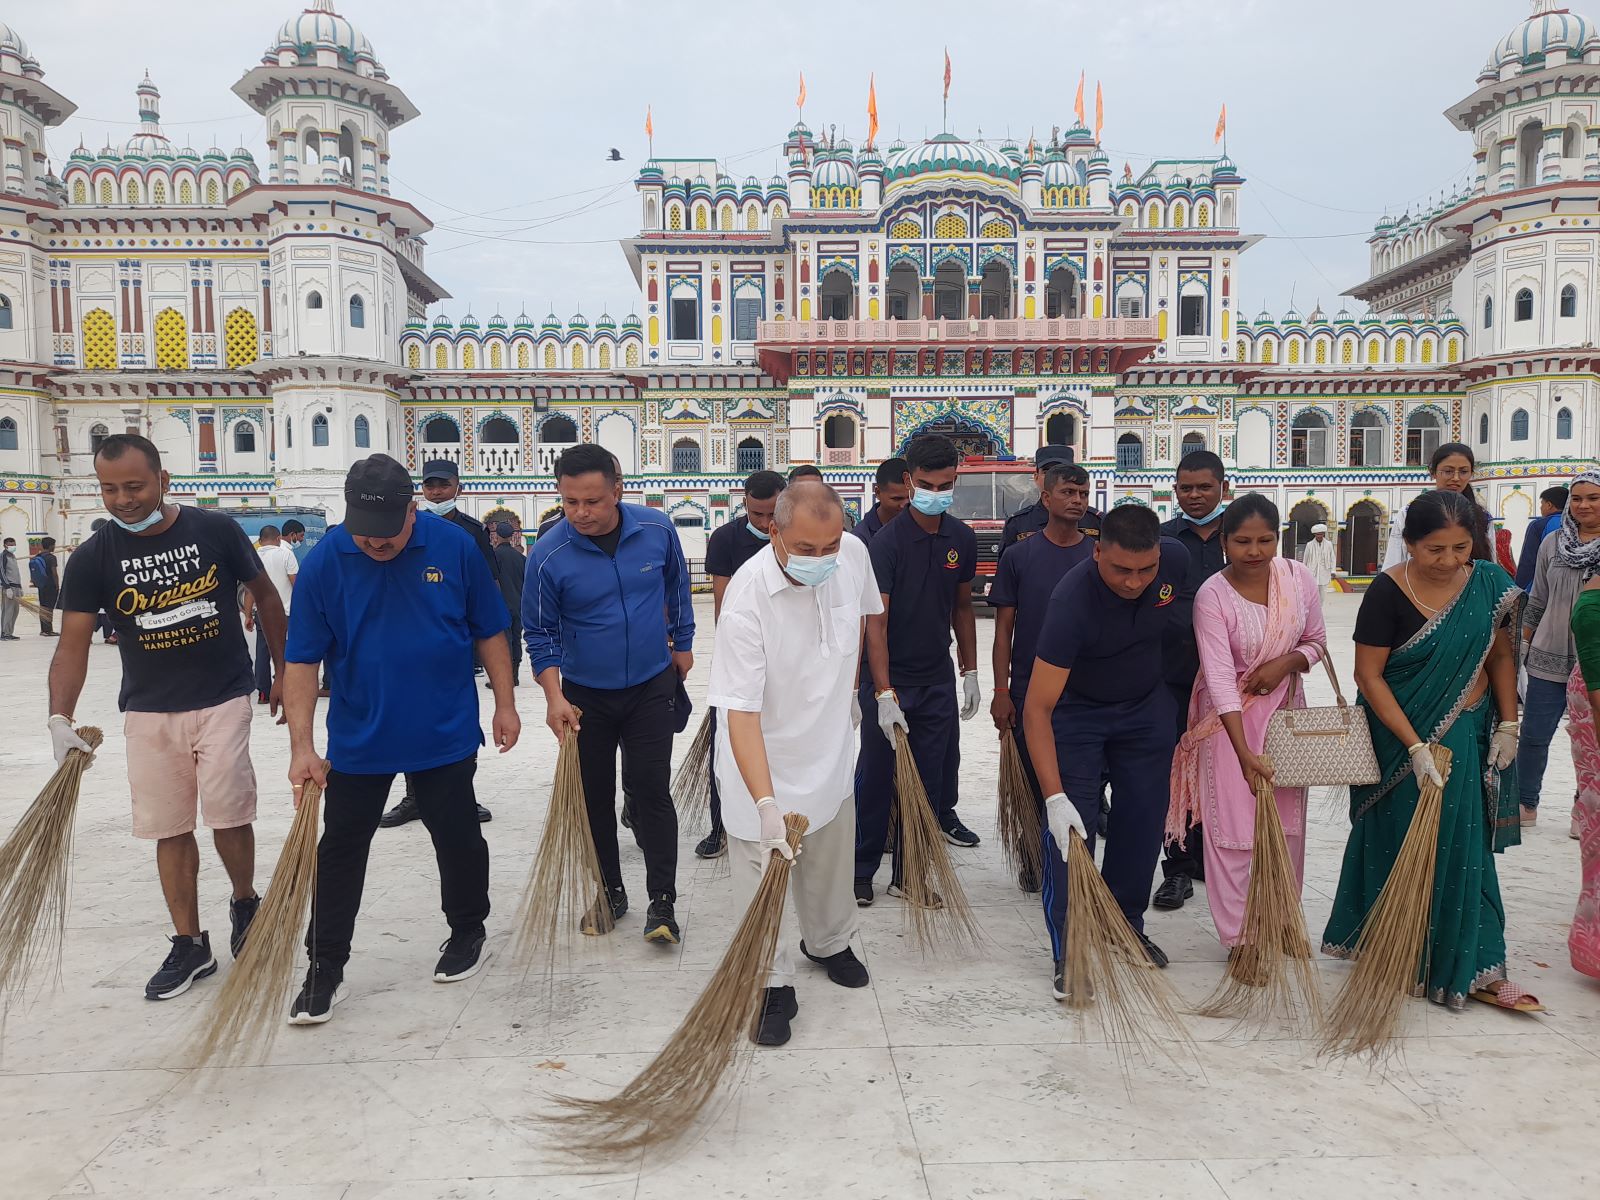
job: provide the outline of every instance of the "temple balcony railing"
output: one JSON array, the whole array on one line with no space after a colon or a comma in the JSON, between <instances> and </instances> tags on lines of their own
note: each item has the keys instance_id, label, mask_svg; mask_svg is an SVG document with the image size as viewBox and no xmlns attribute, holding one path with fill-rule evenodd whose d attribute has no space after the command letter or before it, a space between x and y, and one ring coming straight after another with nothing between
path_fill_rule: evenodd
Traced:
<instances>
[{"instance_id":1,"label":"temple balcony railing","mask_svg":"<svg viewBox=\"0 0 1600 1200\"><path fill-rule=\"evenodd\" d=\"M887 344L920 345L943 343L964 345L972 343L1074 345L1105 343L1154 342L1158 337L1157 320L1145 318L1077 319L989 319L762 321L758 327L758 343L774 348L835 344Z\"/></svg>"}]
</instances>

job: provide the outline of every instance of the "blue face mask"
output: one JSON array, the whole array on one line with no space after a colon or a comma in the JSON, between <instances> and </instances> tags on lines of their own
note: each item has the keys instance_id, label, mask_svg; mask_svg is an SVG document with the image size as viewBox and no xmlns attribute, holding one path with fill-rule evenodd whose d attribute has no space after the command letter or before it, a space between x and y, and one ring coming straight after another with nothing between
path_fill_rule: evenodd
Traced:
<instances>
[{"instance_id":1,"label":"blue face mask","mask_svg":"<svg viewBox=\"0 0 1600 1200\"><path fill-rule=\"evenodd\" d=\"M749 533L759 540L766 542L771 540L771 531L764 531L758 528L751 522L747 522L747 529Z\"/></svg>"},{"instance_id":2,"label":"blue face mask","mask_svg":"<svg viewBox=\"0 0 1600 1200\"><path fill-rule=\"evenodd\" d=\"M1203 517L1196 518L1180 512L1183 519L1193 525L1200 526L1207 525L1220 516L1227 506L1225 502L1220 502L1216 507Z\"/></svg>"},{"instance_id":3,"label":"blue face mask","mask_svg":"<svg viewBox=\"0 0 1600 1200\"><path fill-rule=\"evenodd\" d=\"M443 517L456 509L457 503L455 498L437 502L430 501L424 498L417 501L420 508L435 515Z\"/></svg>"},{"instance_id":4,"label":"blue face mask","mask_svg":"<svg viewBox=\"0 0 1600 1200\"><path fill-rule=\"evenodd\" d=\"M814 557L790 555L784 567L785 572L797 582L805 586L814 588L822 585L836 572L838 564L838 554Z\"/></svg>"},{"instance_id":5,"label":"blue face mask","mask_svg":"<svg viewBox=\"0 0 1600 1200\"><path fill-rule=\"evenodd\" d=\"M130 533L139 533L161 522L164 518L164 505L159 503L155 509L145 518L137 522L131 523L126 522L112 515L111 519L121 529Z\"/></svg>"},{"instance_id":6,"label":"blue face mask","mask_svg":"<svg viewBox=\"0 0 1600 1200\"><path fill-rule=\"evenodd\" d=\"M915 487L909 504L923 515L936 516L946 513L952 507L954 496L953 489L948 491L933 491Z\"/></svg>"}]
</instances>

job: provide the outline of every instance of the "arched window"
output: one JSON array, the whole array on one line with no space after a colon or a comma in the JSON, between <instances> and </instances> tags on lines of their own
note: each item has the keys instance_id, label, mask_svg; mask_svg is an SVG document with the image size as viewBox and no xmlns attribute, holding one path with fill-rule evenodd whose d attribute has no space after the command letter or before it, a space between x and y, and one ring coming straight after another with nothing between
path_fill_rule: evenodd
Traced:
<instances>
[{"instance_id":1,"label":"arched window","mask_svg":"<svg viewBox=\"0 0 1600 1200\"><path fill-rule=\"evenodd\" d=\"M1059 412L1047 417L1045 429L1045 441L1047 445L1077 446L1077 422L1075 414L1068 412Z\"/></svg>"},{"instance_id":2,"label":"arched window","mask_svg":"<svg viewBox=\"0 0 1600 1200\"><path fill-rule=\"evenodd\" d=\"M1183 435L1181 443L1180 462L1182 457L1197 451L1202 451L1206 449L1206 443L1204 434L1197 431L1191 431Z\"/></svg>"},{"instance_id":3,"label":"arched window","mask_svg":"<svg viewBox=\"0 0 1600 1200\"><path fill-rule=\"evenodd\" d=\"M13 308L8 297L0 294L0 330L13 328Z\"/></svg>"},{"instance_id":4,"label":"arched window","mask_svg":"<svg viewBox=\"0 0 1600 1200\"><path fill-rule=\"evenodd\" d=\"M1516 144L1517 162L1516 187L1527 188L1535 186L1539 183L1539 162L1544 141L1544 134L1542 124L1535 120L1525 124L1518 133Z\"/></svg>"},{"instance_id":5,"label":"arched window","mask_svg":"<svg viewBox=\"0 0 1600 1200\"><path fill-rule=\"evenodd\" d=\"M750 231L755 231L759 229L759 210L756 205L751 204L747 206L745 214L746 225L746 229Z\"/></svg>"},{"instance_id":6,"label":"arched window","mask_svg":"<svg viewBox=\"0 0 1600 1200\"><path fill-rule=\"evenodd\" d=\"M353 182L356 154L356 142L355 135L351 127L347 125L341 128L339 139L339 168L341 180L347 182Z\"/></svg>"},{"instance_id":7,"label":"arched window","mask_svg":"<svg viewBox=\"0 0 1600 1200\"><path fill-rule=\"evenodd\" d=\"M436 370L444 370L449 368L449 350L447 342L441 341L434 346L434 365Z\"/></svg>"},{"instance_id":8,"label":"arched window","mask_svg":"<svg viewBox=\"0 0 1600 1200\"><path fill-rule=\"evenodd\" d=\"M1144 443L1135 433L1124 433L1117 438L1117 466L1119 470L1139 470L1144 468Z\"/></svg>"},{"instance_id":9,"label":"arched window","mask_svg":"<svg viewBox=\"0 0 1600 1200\"><path fill-rule=\"evenodd\" d=\"M209 180L206 185L206 203L215 205L220 202L220 193L218 181L214 178Z\"/></svg>"},{"instance_id":10,"label":"arched window","mask_svg":"<svg viewBox=\"0 0 1600 1200\"><path fill-rule=\"evenodd\" d=\"M1583 128L1582 124L1576 122L1567 126L1563 132L1562 157L1568 159L1582 158L1582 148Z\"/></svg>"},{"instance_id":11,"label":"arched window","mask_svg":"<svg viewBox=\"0 0 1600 1200\"><path fill-rule=\"evenodd\" d=\"M1324 467L1328 465L1328 422L1326 416L1318 410L1304 410L1294 416L1291 426L1291 465L1298 467Z\"/></svg>"},{"instance_id":12,"label":"arched window","mask_svg":"<svg viewBox=\"0 0 1600 1200\"><path fill-rule=\"evenodd\" d=\"M1574 285L1568 284L1561 289L1559 300L1559 315L1563 318L1573 318L1577 316L1578 291Z\"/></svg>"},{"instance_id":13,"label":"arched window","mask_svg":"<svg viewBox=\"0 0 1600 1200\"><path fill-rule=\"evenodd\" d=\"M102 178L99 187L99 202L104 205L108 205L114 202L113 182L108 178Z\"/></svg>"},{"instance_id":14,"label":"arched window","mask_svg":"<svg viewBox=\"0 0 1600 1200\"><path fill-rule=\"evenodd\" d=\"M504 364L503 345L497 341L491 343L489 349L489 365L491 369L496 370L502 369Z\"/></svg>"},{"instance_id":15,"label":"arched window","mask_svg":"<svg viewBox=\"0 0 1600 1200\"><path fill-rule=\"evenodd\" d=\"M557 366L557 353L556 344L552 341L545 344L543 350L543 365L546 370L555 370Z\"/></svg>"},{"instance_id":16,"label":"arched window","mask_svg":"<svg viewBox=\"0 0 1600 1200\"><path fill-rule=\"evenodd\" d=\"M312 443L314 447L325 447L329 445L329 425L326 415L318 413L314 416L312 422Z\"/></svg>"},{"instance_id":17,"label":"arched window","mask_svg":"<svg viewBox=\"0 0 1600 1200\"><path fill-rule=\"evenodd\" d=\"M286 448L293 448L293 428L292 417L285 416L285 444Z\"/></svg>"},{"instance_id":18,"label":"arched window","mask_svg":"<svg viewBox=\"0 0 1600 1200\"><path fill-rule=\"evenodd\" d=\"M17 423L12 417L0 418L0 450L19 450L19 432Z\"/></svg>"},{"instance_id":19,"label":"arched window","mask_svg":"<svg viewBox=\"0 0 1600 1200\"><path fill-rule=\"evenodd\" d=\"M365 328L365 306L363 297L358 294L351 297L349 303L349 323L352 328Z\"/></svg>"},{"instance_id":20,"label":"arched window","mask_svg":"<svg viewBox=\"0 0 1600 1200\"><path fill-rule=\"evenodd\" d=\"M1493 328L1493 315L1494 309L1492 297L1485 297L1483 307L1482 327L1486 330Z\"/></svg>"},{"instance_id":21,"label":"arched window","mask_svg":"<svg viewBox=\"0 0 1600 1200\"><path fill-rule=\"evenodd\" d=\"M693 474L701 471L701 449L698 443L690 439L684 438L673 443L671 459L673 472L681 474Z\"/></svg>"},{"instance_id":22,"label":"arched window","mask_svg":"<svg viewBox=\"0 0 1600 1200\"><path fill-rule=\"evenodd\" d=\"M432 444L458 444L461 439L460 431L455 421L446 416L435 416L424 425L422 442Z\"/></svg>"},{"instance_id":23,"label":"arched window","mask_svg":"<svg viewBox=\"0 0 1600 1200\"><path fill-rule=\"evenodd\" d=\"M485 421L481 429L479 439L481 443L501 445L509 444L514 445L520 440L517 427L510 419L503 417L493 417Z\"/></svg>"},{"instance_id":24,"label":"arched window","mask_svg":"<svg viewBox=\"0 0 1600 1200\"><path fill-rule=\"evenodd\" d=\"M237 453L253 453L256 449L256 435L254 426L250 421L242 420L235 423L233 429L233 450Z\"/></svg>"},{"instance_id":25,"label":"arched window","mask_svg":"<svg viewBox=\"0 0 1600 1200\"><path fill-rule=\"evenodd\" d=\"M612 356L611 347L609 342L603 342L598 346L597 353L597 366L601 369L609 369L612 365Z\"/></svg>"},{"instance_id":26,"label":"arched window","mask_svg":"<svg viewBox=\"0 0 1600 1200\"><path fill-rule=\"evenodd\" d=\"M855 284L849 273L842 269L832 269L823 274L818 289L818 318L824 320L850 320L854 316Z\"/></svg>"},{"instance_id":27,"label":"arched window","mask_svg":"<svg viewBox=\"0 0 1600 1200\"><path fill-rule=\"evenodd\" d=\"M838 450L854 450L857 438L857 425L853 417L842 413L836 413L828 416L824 423L824 444L826 448Z\"/></svg>"},{"instance_id":28,"label":"arched window","mask_svg":"<svg viewBox=\"0 0 1600 1200\"><path fill-rule=\"evenodd\" d=\"M167 201L167 189L165 180L157 177L152 185L152 203L159 205L164 205Z\"/></svg>"},{"instance_id":29,"label":"arched window","mask_svg":"<svg viewBox=\"0 0 1600 1200\"><path fill-rule=\"evenodd\" d=\"M739 472L747 474L765 469L765 448L758 438L750 437L742 440L738 443L736 457L736 468Z\"/></svg>"},{"instance_id":30,"label":"arched window","mask_svg":"<svg viewBox=\"0 0 1600 1200\"><path fill-rule=\"evenodd\" d=\"M414 342L407 347L407 365L411 370L420 369L421 359L421 346Z\"/></svg>"},{"instance_id":31,"label":"arched window","mask_svg":"<svg viewBox=\"0 0 1600 1200\"><path fill-rule=\"evenodd\" d=\"M544 444L572 444L578 441L577 425L567 416L556 415L546 419L539 429L539 441Z\"/></svg>"},{"instance_id":32,"label":"arched window","mask_svg":"<svg viewBox=\"0 0 1600 1200\"><path fill-rule=\"evenodd\" d=\"M476 370L476 343L469 341L465 341L460 345L461 366L463 370Z\"/></svg>"},{"instance_id":33,"label":"arched window","mask_svg":"<svg viewBox=\"0 0 1600 1200\"><path fill-rule=\"evenodd\" d=\"M1421 411L1412 414L1407 421L1406 432L1406 466L1419 467L1426 465L1442 440L1442 425L1437 415L1427 411Z\"/></svg>"},{"instance_id":34,"label":"arched window","mask_svg":"<svg viewBox=\"0 0 1600 1200\"><path fill-rule=\"evenodd\" d=\"M1369 407L1356 413L1351 422L1349 464L1353 467L1377 467L1386 465L1385 445L1386 433L1381 415Z\"/></svg>"},{"instance_id":35,"label":"arched window","mask_svg":"<svg viewBox=\"0 0 1600 1200\"><path fill-rule=\"evenodd\" d=\"M1481 445L1487 445L1489 438L1489 415L1486 413L1480 415L1478 430L1478 440Z\"/></svg>"},{"instance_id":36,"label":"arched window","mask_svg":"<svg viewBox=\"0 0 1600 1200\"><path fill-rule=\"evenodd\" d=\"M187 179L182 179L179 184L178 194L179 198L179 203L183 205L192 205L194 201L193 183Z\"/></svg>"},{"instance_id":37,"label":"arched window","mask_svg":"<svg viewBox=\"0 0 1600 1200\"><path fill-rule=\"evenodd\" d=\"M683 231L684 227L683 210L682 206L677 204L668 205L668 231Z\"/></svg>"},{"instance_id":38,"label":"arched window","mask_svg":"<svg viewBox=\"0 0 1600 1200\"><path fill-rule=\"evenodd\" d=\"M308 310L321 310L323 306L323 299L320 292L313 290L307 294L305 303Z\"/></svg>"},{"instance_id":39,"label":"arched window","mask_svg":"<svg viewBox=\"0 0 1600 1200\"><path fill-rule=\"evenodd\" d=\"M255 362L259 356L260 343L255 315L246 308L236 308L229 311L224 320L224 338L226 354L226 364L230 370Z\"/></svg>"},{"instance_id":40,"label":"arched window","mask_svg":"<svg viewBox=\"0 0 1600 1200\"><path fill-rule=\"evenodd\" d=\"M573 369L578 370L585 369L586 359L584 343L574 341L571 350L571 364Z\"/></svg>"},{"instance_id":41,"label":"arched window","mask_svg":"<svg viewBox=\"0 0 1600 1200\"><path fill-rule=\"evenodd\" d=\"M104 424L96 423L89 429L89 442L91 454L96 454L109 435L109 430Z\"/></svg>"},{"instance_id":42,"label":"arched window","mask_svg":"<svg viewBox=\"0 0 1600 1200\"><path fill-rule=\"evenodd\" d=\"M183 370L188 368L190 362L187 330L185 316L175 308L167 308L160 311L155 317L155 332L156 366L162 370Z\"/></svg>"},{"instance_id":43,"label":"arched window","mask_svg":"<svg viewBox=\"0 0 1600 1200\"><path fill-rule=\"evenodd\" d=\"M1510 440L1516 442L1529 440L1530 432L1530 420L1528 412L1524 409L1519 408L1512 413L1510 424Z\"/></svg>"},{"instance_id":44,"label":"arched window","mask_svg":"<svg viewBox=\"0 0 1600 1200\"><path fill-rule=\"evenodd\" d=\"M88 191L86 183L80 179L74 182L72 192L73 205L86 205L88 201Z\"/></svg>"},{"instance_id":45,"label":"arched window","mask_svg":"<svg viewBox=\"0 0 1600 1200\"><path fill-rule=\"evenodd\" d=\"M1573 435L1573 415L1570 408L1564 407L1558 410L1556 417L1555 435L1558 440L1570 440Z\"/></svg>"},{"instance_id":46,"label":"arched window","mask_svg":"<svg viewBox=\"0 0 1600 1200\"><path fill-rule=\"evenodd\" d=\"M1514 308L1514 320L1519 323L1533 320L1534 311L1534 295L1531 289L1523 288L1516 293Z\"/></svg>"},{"instance_id":47,"label":"arched window","mask_svg":"<svg viewBox=\"0 0 1600 1200\"><path fill-rule=\"evenodd\" d=\"M356 448L370 448L371 442L370 422L365 415L358 415L354 418L353 427L353 440Z\"/></svg>"},{"instance_id":48,"label":"arched window","mask_svg":"<svg viewBox=\"0 0 1600 1200\"><path fill-rule=\"evenodd\" d=\"M83 367L88 370L115 370L118 364L118 355L115 320L106 308L95 308L84 314L81 323L81 338Z\"/></svg>"}]
</instances>

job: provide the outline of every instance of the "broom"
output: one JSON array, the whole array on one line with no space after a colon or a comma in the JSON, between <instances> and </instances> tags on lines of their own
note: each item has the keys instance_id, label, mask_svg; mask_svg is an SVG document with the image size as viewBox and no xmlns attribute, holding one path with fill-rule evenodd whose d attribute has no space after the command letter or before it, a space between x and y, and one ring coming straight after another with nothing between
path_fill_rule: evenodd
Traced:
<instances>
[{"instance_id":1,"label":"broom","mask_svg":"<svg viewBox=\"0 0 1600 1200\"><path fill-rule=\"evenodd\" d=\"M315 890L322 787L313 780L307 780L268 886L241 952L218 992L205 1026L194 1042L195 1065L204 1066L219 1057L237 1062L258 1053L263 1058L284 1022L284 1003L293 985L302 936Z\"/></svg>"},{"instance_id":2,"label":"broom","mask_svg":"<svg viewBox=\"0 0 1600 1200\"><path fill-rule=\"evenodd\" d=\"M1172 1039L1192 1047L1192 1041L1179 1016L1176 997L1159 970L1149 959L1140 940L1105 883L1082 836L1074 830L1067 834L1068 912L1065 963L1068 1008L1080 1011L1096 1006L1108 1042L1118 1047L1119 1058L1123 1047L1131 1045L1160 1051L1173 1058L1165 1042Z\"/></svg>"},{"instance_id":3,"label":"broom","mask_svg":"<svg viewBox=\"0 0 1600 1200\"><path fill-rule=\"evenodd\" d=\"M671 792L682 818L687 822L697 822L709 809L712 769L711 759L713 735L713 712L708 708L690 745L686 756L672 779Z\"/></svg>"},{"instance_id":4,"label":"broom","mask_svg":"<svg viewBox=\"0 0 1600 1200\"><path fill-rule=\"evenodd\" d=\"M740 925L708 985L660 1053L618 1094L608 1099L557 1098L566 1112L548 1118L576 1135L564 1148L576 1154L619 1156L678 1140L693 1126L722 1083L747 1038L758 1011L775 952L792 863L776 853L770 859ZM789 846L798 847L809 823L803 815L789 813L784 818Z\"/></svg>"},{"instance_id":5,"label":"broom","mask_svg":"<svg viewBox=\"0 0 1600 1200\"><path fill-rule=\"evenodd\" d=\"M1429 931L1438 844L1442 813L1442 786L1423 784L1410 826L1382 890L1368 913L1351 955L1356 961L1332 1007L1322 1039L1321 1053L1329 1057L1365 1054L1380 1058L1394 1037L1404 999L1416 994L1422 976ZM1448 779L1452 752L1442 745L1433 745L1431 754L1441 778Z\"/></svg>"},{"instance_id":6,"label":"broom","mask_svg":"<svg viewBox=\"0 0 1600 1200\"><path fill-rule=\"evenodd\" d=\"M1240 942L1231 951L1226 974L1214 992L1194 1011L1200 1015L1263 1023L1274 1013L1286 1013L1298 1023L1303 1018L1311 1027L1320 1023L1321 1012L1317 981L1297 883L1271 781L1260 780L1255 788L1256 802L1254 845Z\"/></svg>"},{"instance_id":7,"label":"broom","mask_svg":"<svg viewBox=\"0 0 1600 1200\"><path fill-rule=\"evenodd\" d=\"M978 926L947 849L905 733L896 728L895 789L900 876L899 885L913 939L925 951L939 944L936 935L942 931L947 942L956 947L974 946L980 939Z\"/></svg>"},{"instance_id":8,"label":"broom","mask_svg":"<svg viewBox=\"0 0 1600 1200\"><path fill-rule=\"evenodd\" d=\"M53 974L57 969L68 909L73 836L82 775L93 761L93 752L104 740L100 729L86 726L76 729L77 735L90 746L90 753L74 748L66 756L0 849L0 995L20 987L36 963L51 961Z\"/></svg>"},{"instance_id":9,"label":"broom","mask_svg":"<svg viewBox=\"0 0 1600 1200\"><path fill-rule=\"evenodd\" d=\"M569 728L562 737L545 825L518 914L512 956L530 971L535 950L544 951L546 972L552 968L557 952L583 914L591 914L584 932L599 935L615 928L609 903L605 895L582 783L577 735Z\"/></svg>"},{"instance_id":10,"label":"broom","mask_svg":"<svg viewBox=\"0 0 1600 1200\"><path fill-rule=\"evenodd\" d=\"M1041 879L1042 859L1042 836L1039 811L1025 772L1013 730L1007 729L1000 736L1000 764L998 782L998 835L1007 866L1014 873L1028 872L1035 881Z\"/></svg>"}]
</instances>

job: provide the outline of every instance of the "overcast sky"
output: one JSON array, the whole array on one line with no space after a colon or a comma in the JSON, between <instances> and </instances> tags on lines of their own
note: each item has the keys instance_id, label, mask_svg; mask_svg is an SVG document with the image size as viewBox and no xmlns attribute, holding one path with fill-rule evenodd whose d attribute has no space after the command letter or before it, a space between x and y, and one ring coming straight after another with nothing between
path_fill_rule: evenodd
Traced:
<instances>
[{"instance_id":1,"label":"overcast sky","mask_svg":"<svg viewBox=\"0 0 1600 1200\"><path fill-rule=\"evenodd\" d=\"M1096 80L1105 91L1105 146L1117 175L1158 157L1209 156L1219 105L1229 105L1228 150L1246 177L1241 222L1267 238L1245 257L1236 293L1247 310L1340 305L1338 294L1366 276L1366 237L1380 214L1417 206L1470 180L1470 143L1440 113L1473 90L1475 76L1497 41L1529 13L1529 0L1225 0L1021 0L978 6L926 0L915 6L816 0L803 6L760 3L482 0L470 5L423 4L420 0L339 0L422 116L392 136L391 186L434 220L427 267L455 298L444 303L450 316L518 312L625 316L638 295L615 239L637 231L640 211L630 180L646 153L645 106L653 106L656 152L664 157L716 157L735 178L781 171L779 147L794 120L797 73L806 73L806 123L861 142L869 73L875 71L882 143L939 132L943 47L953 59L949 128L965 136L1047 138L1052 125L1069 126L1079 69L1088 71L1091 121ZM78 105L78 114L50 137L56 164L82 140L92 148L124 140L137 126L134 89L147 66L162 92L164 127L175 142L232 149L240 140L265 164L264 123L228 90L297 9L295 0L35 0L5 13L45 69L47 82ZM603 161L614 145L626 161Z\"/></svg>"}]
</instances>

